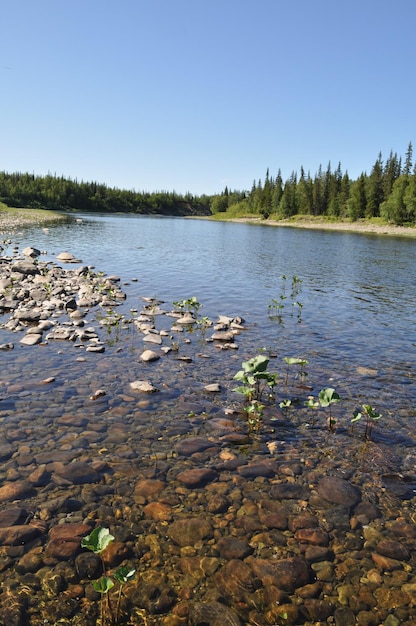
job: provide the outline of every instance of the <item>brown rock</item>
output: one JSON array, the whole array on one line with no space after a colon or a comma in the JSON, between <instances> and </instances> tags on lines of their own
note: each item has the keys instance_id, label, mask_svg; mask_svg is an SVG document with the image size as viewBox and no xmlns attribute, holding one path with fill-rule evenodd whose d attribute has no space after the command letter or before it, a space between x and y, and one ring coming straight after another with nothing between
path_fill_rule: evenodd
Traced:
<instances>
[{"instance_id":1,"label":"brown rock","mask_svg":"<svg viewBox=\"0 0 416 626\"><path fill-rule=\"evenodd\" d=\"M0 488L0 503L24 498L29 496L33 494L33 489L32 485L28 482L24 481L17 481L15 482L7 483Z\"/></svg>"},{"instance_id":2,"label":"brown rock","mask_svg":"<svg viewBox=\"0 0 416 626\"><path fill-rule=\"evenodd\" d=\"M253 549L244 541L235 537L224 537L218 541L217 547L222 557L228 560L237 559L243 559L253 552Z\"/></svg>"},{"instance_id":3,"label":"brown rock","mask_svg":"<svg viewBox=\"0 0 416 626\"><path fill-rule=\"evenodd\" d=\"M35 526L27 525L13 525L15 526L0 528L0 544L10 546L22 545L41 535L43 530Z\"/></svg>"},{"instance_id":4,"label":"brown rock","mask_svg":"<svg viewBox=\"0 0 416 626\"><path fill-rule=\"evenodd\" d=\"M49 540L46 551L49 555L61 560L67 560L76 556L81 551L81 541L83 537L91 532L91 527L81 523L69 523L65 524L60 524L52 528L49 533Z\"/></svg>"},{"instance_id":5,"label":"brown rock","mask_svg":"<svg viewBox=\"0 0 416 626\"><path fill-rule=\"evenodd\" d=\"M28 513L24 508L10 508L0 512L0 528L4 528L16 525L20 525L24 523L27 519L29 517Z\"/></svg>"},{"instance_id":6,"label":"brown rock","mask_svg":"<svg viewBox=\"0 0 416 626\"><path fill-rule=\"evenodd\" d=\"M114 567L118 566L121 562L129 557L130 551L127 545L124 542L112 541L103 552L102 557L105 564L109 567Z\"/></svg>"},{"instance_id":7,"label":"brown rock","mask_svg":"<svg viewBox=\"0 0 416 626\"><path fill-rule=\"evenodd\" d=\"M190 456L197 452L201 452L216 445L212 442L208 440L201 437L195 437L193 438L188 438L184 439L177 444L175 448L176 453L183 456Z\"/></svg>"},{"instance_id":8,"label":"brown rock","mask_svg":"<svg viewBox=\"0 0 416 626\"><path fill-rule=\"evenodd\" d=\"M307 499L309 496L309 490L304 486L300 484L294 483L279 483L274 485L271 490L271 497L277 500L288 499Z\"/></svg>"},{"instance_id":9,"label":"brown rock","mask_svg":"<svg viewBox=\"0 0 416 626\"><path fill-rule=\"evenodd\" d=\"M171 524L168 530L168 535L173 542L180 546L193 546L200 541L205 538L212 535L212 528L210 523L207 519L201 518L190 518L186 519L181 519L176 521Z\"/></svg>"},{"instance_id":10,"label":"brown rock","mask_svg":"<svg viewBox=\"0 0 416 626\"><path fill-rule=\"evenodd\" d=\"M238 467L238 471L240 475L246 478L267 477L271 478L275 476L275 471L272 465L265 462L260 462L258 463L253 463L245 465Z\"/></svg>"},{"instance_id":11,"label":"brown rock","mask_svg":"<svg viewBox=\"0 0 416 626\"><path fill-rule=\"evenodd\" d=\"M295 532L295 539L302 543L306 543L314 545L323 546L329 546L329 535L325 532L318 528L311 528L309 529L300 529Z\"/></svg>"},{"instance_id":12,"label":"brown rock","mask_svg":"<svg viewBox=\"0 0 416 626\"><path fill-rule=\"evenodd\" d=\"M141 479L136 485L134 492L134 497L141 497L148 498L157 494L165 488L165 483L159 480L149 479Z\"/></svg>"},{"instance_id":13,"label":"brown rock","mask_svg":"<svg viewBox=\"0 0 416 626\"><path fill-rule=\"evenodd\" d=\"M146 518L152 519L156 521L169 521L172 517L172 508L168 504L157 502L151 502L142 509Z\"/></svg>"},{"instance_id":14,"label":"brown rock","mask_svg":"<svg viewBox=\"0 0 416 626\"><path fill-rule=\"evenodd\" d=\"M55 468L55 473L60 477L66 480L70 483L78 485L81 484L98 482L101 478L101 475L87 463L79 461L60 466Z\"/></svg>"},{"instance_id":15,"label":"brown rock","mask_svg":"<svg viewBox=\"0 0 416 626\"><path fill-rule=\"evenodd\" d=\"M254 583L255 578L252 569L245 561L237 560L231 560L226 563L219 571L214 574L213 578L215 585L222 595L231 599L235 602L246 602L255 588Z\"/></svg>"},{"instance_id":16,"label":"brown rock","mask_svg":"<svg viewBox=\"0 0 416 626\"><path fill-rule=\"evenodd\" d=\"M279 560L257 559L250 556L245 561L253 570L256 576L262 580L263 584L271 584L292 594L297 587L302 587L310 582L310 571L306 560L301 557L295 557Z\"/></svg>"},{"instance_id":17,"label":"brown rock","mask_svg":"<svg viewBox=\"0 0 416 626\"><path fill-rule=\"evenodd\" d=\"M409 552L405 546L398 542L394 540L388 539L383 539L376 544L375 550L378 554L394 559L401 561L409 560L410 556Z\"/></svg>"},{"instance_id":18,"label":"brown rock","mask_svg":"<svg viewBox=\"0 0 416 626\"><path fill-rule=\"evenodd\" d=\"M391 571L399 569L402 567L400 561L381 555L377 553L372 553L371 556L373 561L378 568L385 571Z\"/></svg>"},{"instance_id":19,"label":"brown rock","mask_svg":"<svg viewBox=\"0 0 416 626\"><path fill-rule=\"evenodd\" d=\"M360 500L361 495L358 489L352 486L347 480L334 476L329 476L321 479L317 488L319 495L325 500L331 503L342 505L348 507L352 506Z\"/></svg>"},{"instance_id":20,"label":"brown rock","mask_svg":"<svg viewBox=\"0 0 416 626\"><path fill-rule=\"evenodd\" d=\"M208 468L192 468L181 472L177 475L177 479L184 485L189 488L196 488L201 487L217 479L219 475L215 471Z\"/></svg>"}]
</instances>

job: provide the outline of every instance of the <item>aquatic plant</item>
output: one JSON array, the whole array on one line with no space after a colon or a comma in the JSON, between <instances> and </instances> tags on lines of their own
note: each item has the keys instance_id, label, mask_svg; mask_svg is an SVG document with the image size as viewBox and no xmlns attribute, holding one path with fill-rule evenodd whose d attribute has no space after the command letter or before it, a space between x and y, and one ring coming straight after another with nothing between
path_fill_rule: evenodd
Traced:
<instances>
[{"instance_id":1,"label":"aquatic plant","mask_svg":"<svg viewBox=\"0 0 416 626\"><path fill-rule=\"evenodd\" d=\"M311 409L312 413L312 426L315 425L315 411L320 405L319 401L315 400L314 396L308 396L308 400L304 402L305 406Z\"/></svg>"},{"instance_id":2,"label":"aquatic plant","mask_svg":"<svg viewBox=\"0 0 416 626\"><path fill-rule=\"evenodd\" d=\"M284 300L288 297L283 294L279 295L279 300L275 299L271 299L268 305L268 314L270 319L272 320L276 319L281 324L283 319L282 315L284 308Z\"/></svg>"},{"instance_id":3,"label":"aquatic plant","mask_svg":"<svg viewBox=\"0 0 416 626\"><path fill-rule=\"evenodd\" d=\"M304 281L296 275L293 275L292 279L291 292L291 296L294 297L300 292L301 283Z\"/></svg>"},{"instance_id":4,"label":"aquatic plant","mask_svg":"<svg viewBox=\"0 0 416 626\"><path fill-rule=\"evenodd\" d=\"M135 569L130 569L124 566L119 567L113 574L113 578L107 575L106 567L102 554L109 544L114 540L114 536L110 534L109 528L97 527L88 535L81 540L81 547L90 550L95 554L99 555L102 564L103 574L99 579L93 582L94 590L101 594L101 625L103 626L107 623L106 618L106 613L108 613L109 624L119 624L120 608L122 589L123 585L133 578L135 574ZM113 612L109 592L115 585L114 580L120 585L117 600L117 604L115 613Z\"/></svg>"},{"instance_id":5,"label":"aquatic plant","mask_svg":"<svg viewBox=\"0 0 416 626\"><path fill-rule=\"evenodd\" d=\"M324 388L319 392L318 399L319 403L322 408L326 408L329 407L328 428L332 433L336 422L332 415L331 409L331 405L340 401L340 397L338 393L332 388Z\"/></svg>"},{"instance_id":6,"label":"aquatic plant","mask_svg":"<svg viewBox=\"0 0 416 626\"><path fill-rule=\"evenodd\" d=\"M242 393L245 397L246 401L250 402L254 400L260 401L265 390L268 390L270 396L277 382L277 374L266 371L269 363L269 358L263 355L258 355L242 363L242 369L234 377L234 379L243 383L242 385L234 389L237 393Z\"/></svg>"},{"instance_id":7,"label":"aquatic plant","mask_svg":"<svg viewBox=\"0 0 416 626\"><path fill-rule=\"evenodd\" d=\"M199 309L202 305L194 295L192 297L178 301L173 302L173 306L178 309L182 312L188 312L193 313L196 315Z\"/></svg>"},{"instance_id":8,"label":"aquatic plant","mask_svg":"<svg viewBox=\"0 0 416 626\"><path fill-rule=\"evenodd\" d=\"M371 439L371 435L374 422L379 420L382 416L375 408L368 404L363 404L362 407L363 411L358 410L354 411L353 417L351 418L351 422L353 426L357 422L361 420L362 418L366 419L366 425L365 429L364 438L368 440Z\"/></svg>"},{"instance_id":9,"label":"aquatic plant","mask_svg":"<svg viewBox=\"0 0 416 626\"><path fill-rule=\"evenodd\" d=\"M296 301L292 303L293 308L297 308L297 319L298 323L301 323L302 319L302 311L303 305L301 302L297 301Z\"/></svg>"},{"instance_id":10,"label":"aquatic plant","mask_svg":"<svg viewBox=\"0 0 416 626\"><path fill-rule=\"evenodd\" d=\"M277 320L281 325L283 322L283 314L285 306L285 301L290 297L286 295L286 283L287 279L286 275L281 275L280 278L283 281L280 295L276 298L272 298L268 305L268 315L270 320ZM295 308L297 308L297 319L299 323L302 321L302 311L303 305L299 300L295 299L300 291L300 286L303 281L298 276L294 275L292 279L290 298L292 299L292 315Z\"/></svg>"},{"instance_id":11,"label":"aquatic plant","mask_svg":"<svg viewBox=\"0 0 416 626\"><path fill-rule=\"evenodd\" d=\"M234 379L243 383L242 385L234 389L235 392L243 394L245 399L245 403L244 412L246 416L250 433L258 433L262 419L265 405L260 402L263 395L267 390L269 401L273 396L273 390L277 382L277 374L268 371L269 358L263 355L258 355L251 359L242 363L242 369L234 377Z\"/></svg>"},{"instance_id":12,"label":"aquatic plant","mask_svg":"<svg viewBox=\"0 0 416 626\"><path fill-rule=\"evenodd\" d=\"M249 429L249 433L253 433L257 434L259 432L261 423L263 416L263 409L266 407L257 400L252 400L248 406L246 406L244 410L247 417L247 421Z\"/></svg>"},{"instance_id":13,"label":"aquatic plant","mask_svg":"<svg viewBox=\"0 0 416 626\"><path fill-rule=\"evenodd\" d=\"M305 371L305 367L309 362L305 359L294 357L284 357L283 359L287 365L287 369L286 373L285 384L287 387L290 366L295 365L299 365L299 376L302 383L307 376L307 372Z\"/></svg>"}]
</instances>

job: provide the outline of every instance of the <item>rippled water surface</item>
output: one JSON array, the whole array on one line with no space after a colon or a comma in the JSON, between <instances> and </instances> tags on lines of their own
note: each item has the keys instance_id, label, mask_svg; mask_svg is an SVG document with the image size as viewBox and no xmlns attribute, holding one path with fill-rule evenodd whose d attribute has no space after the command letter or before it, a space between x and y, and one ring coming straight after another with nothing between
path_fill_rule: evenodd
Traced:
<instances>
[{"instance_id":1,"label":"rippled water surface","mask_svg":"<svg viewBox=\"0 0 416 626\"><path fill-rule=\"evenodd\" d=\"M415 320L416 282L414 274L416 247L415 241L403 238L226 223L171 218L94 216L84 218L83 222L55 226L46 233L39 229L24 233L19 239L22 245L29 243L48 252L48 259L63 250L68 250L88 264L108 273L120 275L122 281L138 280L126 287L129 307L137 306L140 296L156 296L170 305L174 301L195 295L203 306L199 313L208 316L221 314L242 315L251 327L250 339L258 347L271 347L283 356L301 354L340 377L358 366L378 369L380 375L388 374L393 384L398 379L410 383L415 359ZM290 295L293 276L300 278L297 295ZM274 300L283 303L284 309L269 308ZM276 321L277 313L282 313L283 325ZM300 312L301 324L292 324ZM404 391L401 400L405 401L410 391Z\"/></svg>"}]
</instances>

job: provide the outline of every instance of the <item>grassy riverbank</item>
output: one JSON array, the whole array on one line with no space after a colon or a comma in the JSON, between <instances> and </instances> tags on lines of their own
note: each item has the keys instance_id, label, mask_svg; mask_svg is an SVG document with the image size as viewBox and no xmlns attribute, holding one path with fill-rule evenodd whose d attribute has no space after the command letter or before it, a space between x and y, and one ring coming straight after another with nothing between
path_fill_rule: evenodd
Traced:
<instances>
[{"instance_id":1,"label":"grassy riverbank","mask_svg":"<svg viewBox=\"0 0 416 626\"><path fill-rule=\"evenodd\" d=\"M276 220L272 218L267 219L267 220L255 215L238 217L225 213L214 214L211 219L219 221L227 221L245 223L256 223L264 225L279 227L286 227L340 231L347 231L368 234L416 237L416 228L385 223L379 218L368 220L362 219L355 221L330 221L322 217L304 216L295 216L289 219Z\"/></svg>"},{"instance_id":2,"label":"grassy riverbank","mask_svg":"<svg viewBox=\"0 0 416 626\"><path fill-rule=\"evenodd\" d=\"M2 203L0 203L0 234L7 234L23 227L32 226L43 226L50 222L61 221L67 219L66 216L54 211L41 209L13 208L9 207Z\"/></svg>"}]
</instances>

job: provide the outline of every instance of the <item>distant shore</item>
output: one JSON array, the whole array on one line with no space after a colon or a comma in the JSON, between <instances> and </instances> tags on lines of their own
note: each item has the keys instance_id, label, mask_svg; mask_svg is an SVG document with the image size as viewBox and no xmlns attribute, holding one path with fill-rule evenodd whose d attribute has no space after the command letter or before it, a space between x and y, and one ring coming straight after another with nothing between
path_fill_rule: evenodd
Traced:
<instances>
[{"instance_id":1,"label":"distant shore","mask_svg":"<svg viewBox=\"0 0 416 626\"><path fill-rule=\"evenodd\" d=\"M399 226L392 224L385 224L363 220L351 221L330 222L322 219L303 218L276 220L257 217L228 218L224 216L222 220L237 223L249 223L270 226L350 232L369 234L411 237L416 237L416 227ZM48 222L63 221L69 218L65 214L50 210L6 207L0 203L0 234L6 234L23 227L34 226L45 226ZM193 216L189 219L212 219L212 216Z\"/></svg>"},{"instance_id":2,"label":"distant shore","mask_svg":"<svg viewBox=\"0 0 416 626\"><path fill-rule=\"evenodd\" d=\"M292 219L278 220L266 220L254 217L232 218L228 220L223 220L239 223L255 223L278 227L287 227L309 229L313 229L350 232L354 232L366 234L389 235L411 237L416 237L416 227L411 227L399 226L391 224L380 224L367 221L343 222L329 222L322 220L304 219L290 220Z\"/></svg>"}]
</instances>

